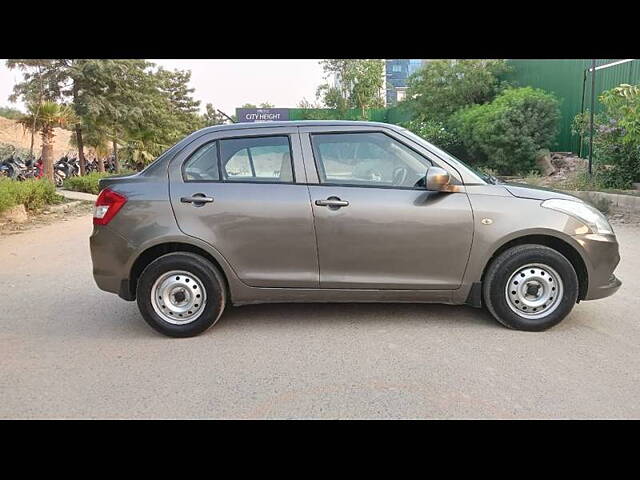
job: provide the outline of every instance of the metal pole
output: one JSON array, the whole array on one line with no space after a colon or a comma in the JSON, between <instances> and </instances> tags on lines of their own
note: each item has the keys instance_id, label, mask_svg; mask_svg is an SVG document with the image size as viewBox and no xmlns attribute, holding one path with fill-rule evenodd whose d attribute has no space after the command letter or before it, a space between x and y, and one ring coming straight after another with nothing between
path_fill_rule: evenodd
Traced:
<instances>
[{"instance_id":1,"label":"metal pole","mask_svg":"<svg viewBox=\"0 0 640 480\"><path fill-rule=\"evenodd\" d=\"M586 81L588 68L583 71L582 99L581 102L581 107L580 111L581 115L581 120L582 122L584 111L585 94L586 88ZM584 142L583 134L581 132L579 139L578 156L582 158L582 153Z\"/></svg>"},{"instance_id":2,"label":"metal pole","mask_svg":"<svg viewBox=\"0 0 640 480\"><path fill-rule=\"evenodd\" d=\"M594 125L594 116L595 94L595 90L596 62L593 58L591 71L592 75L591 90L591 101L590 124L590 142L588 170L590 177L592 174L592 161L593 147Z\"/></svg>"}]
</instances>

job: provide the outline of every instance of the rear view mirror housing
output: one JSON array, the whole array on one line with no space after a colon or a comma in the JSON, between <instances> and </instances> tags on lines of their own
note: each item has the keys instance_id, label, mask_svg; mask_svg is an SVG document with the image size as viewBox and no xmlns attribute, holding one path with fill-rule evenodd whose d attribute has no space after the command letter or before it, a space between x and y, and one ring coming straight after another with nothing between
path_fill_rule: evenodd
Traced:
<instances>
[{"instance_id":1,"label":"rear view mirror housing","mask_svg":"<svg viewBox=\"0 0 640 480\"><path fill-rule=\"evenodd\" d=\"M450 184L450 177L449 173L445 170L439 167L433 166L428 168L426 173L425 184L427 190L434 191L447 191L447 188Z\"/></svg>"}]
</instances>

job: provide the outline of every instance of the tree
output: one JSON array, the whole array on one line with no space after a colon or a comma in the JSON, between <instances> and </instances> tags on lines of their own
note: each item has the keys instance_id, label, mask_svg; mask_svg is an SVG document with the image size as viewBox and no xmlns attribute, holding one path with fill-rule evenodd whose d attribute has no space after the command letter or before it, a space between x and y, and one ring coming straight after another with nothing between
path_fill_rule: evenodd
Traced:
<instances>
[{"instance_id":1,"label":"tree","mask_svg":"<svg viewBox=\"0 0 640 480\"><path fill-rule=\"evenodd\" d=\"M17 68L23 73L24 81L14 86L14 93L10 95L9 100L15 102L20 97L26 104L33 103L39 107L44 100L53 100L59 96L59 92L57 78L53 78L48 72L48 67L52 64L52 60L44 59L28 59L16 60L8 59L6 65L10 70ZM31 131L30 156L33 157L34 143L36 129L36 125L33 123L29 129ZM37 114L33 116L35 122Z\"/></svg>"},{"instance_id":2,"label":"tree","mask_svg":"<svg viewBox=\"0 0 640 480\"><path fill-rule=\"evenodd\" d=\"M95 141L106 138L111 142L117 169L119 165L118 148L131 142L131 148L124 149L125 157L130 152L145 151L145 155L135 155L147 161L184 136L202 127L204 123L203 118L199 113L199 102L192 98L193 88L189 87L190 71L171 71L162 69L147 61L138 59L124 60L56 59L43 61L36 65L30 60L8 60L7 65L11 68L23 68L26 72L24 81L14 86L14 95L29 100L40 97L61 102L69 100L76 114L75 143L78 147L81 172L85 172L84 145L84 136L89 135ZM37 67L41 70L37 75L29 70Z\"/></svg>"},{"instance_id":3,"label":"tree","mask_svg":"<svg viewBox=\"0 0 640 480\"><path fill-rule=\"evenodd\" d=\"M158 90L160 94L165 96L168 104L171 125L177 132L176 137L172 139L172 144L186 134L190 133L201 128L201 119L198 113L200 102L192 98L193 88L189 88L188 84L191 77L191 72L180 70L168 71L160 67L154 75Z\"/></svg>"},{"instance_id":4,"label":"tree","mask_svg":"<svg viewBox=\"0 0 640 480\"><path fill-rule=\"evenodd\" d=\"M55 134L54 129L58 127L65 128L77 119L76 118L72 108L66 105L60 105L54 102L46 101L39 105L31 103L28 108L28 113L19 119L18 122L28 129L34 128L41 134L42 142L42 155L44 176L54 183L53 158L53 149Z\"/></svg>"},{"instance_id":5,"label":"tree","mask_svg":"<svg viewBox=\"0 0 640 480\"><path fill-rule=\"evenodd\" d=\"M321 61L326 80L332 77L336 80L333 85L326 83L318 87L316 94L318 99L322 100L327 107L343 111L352 108L360 109L362 118L366 120L366 110L373 108L382 108L384 104L383 92L384 80L384 61L376 59L329 59Z\"/></svg>"},{"instance_id":6,"label":"tree","mask_svg":"<svg viewBox=\"0 0 640 480\"><path fill-rule=\"evenodd\" d=\"M464 107L476 104L483 104L492 100L506 85L498 77L510 70L505 60L435 60L427 63L419 70L409 77L407 96L403 103L410 108L413 114L413 119L421 121L428 121L432 120L446 122L453 113Z\"/></svg>"}]
</instances>

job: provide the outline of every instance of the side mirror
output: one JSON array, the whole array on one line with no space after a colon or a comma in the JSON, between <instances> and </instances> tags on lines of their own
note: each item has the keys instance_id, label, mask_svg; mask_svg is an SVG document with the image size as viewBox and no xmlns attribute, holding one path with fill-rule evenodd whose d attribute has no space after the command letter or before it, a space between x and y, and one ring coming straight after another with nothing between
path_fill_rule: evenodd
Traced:
<instances>
[{"instance_id":1,"label":"side mirror","mask_svg":"<svg viewBox=\"0 0 640 480\"><path fill-rule=\"evenodd\" d=\"M448 190L450 179L450 177L447 171L439 167L432 166L428 168L425 181L426 189L432 191L450 191Z\"/></svg>"}]
</instances>

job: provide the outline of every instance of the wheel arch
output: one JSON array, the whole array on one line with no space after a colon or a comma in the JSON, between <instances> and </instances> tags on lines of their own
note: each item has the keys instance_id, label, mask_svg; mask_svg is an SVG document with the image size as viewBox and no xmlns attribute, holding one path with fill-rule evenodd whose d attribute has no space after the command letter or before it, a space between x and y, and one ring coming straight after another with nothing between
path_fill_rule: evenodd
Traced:
<instances>
[{"instance_id":1,"label":"wheel arch","mask_svg":"<svg viewBox=\"0 0 640 480\"><path fill-rule=\"evenodd\" d=\"M551 235L539 234L530 234L511 239L503 244L495 250L486 263L482 271L481 282L484 282L485 275L489 267L495 258L508 249L515 246L527 244L533 244L544 245L557 251L567 258L572 265L577 275L579 285L578 298L578 302L586 297L589 284L589 276L587 267L585 262L581 255L576 248L569 243L562 239Z\"/></svg>"},{"instance_id":2,"label":"wheel arch","mask_svg":"<svg viewBox=\"0 0 640 480\"><path fill-rule=\"evenodd\" d=\"M139 278L144 269L153 261L163 255L176 252L187 252L199 255L211 262L221 275L225 283L225 288L230 301L231 292L228 278L225 270L217 259L204 249L195 245L188 243L173 241L156 244L150 247L139 254L133 263L130 270L128 280L124 281L120 289L120 296L128 300L135 300L137 284Z\"/></svg>"}]
</instances>

